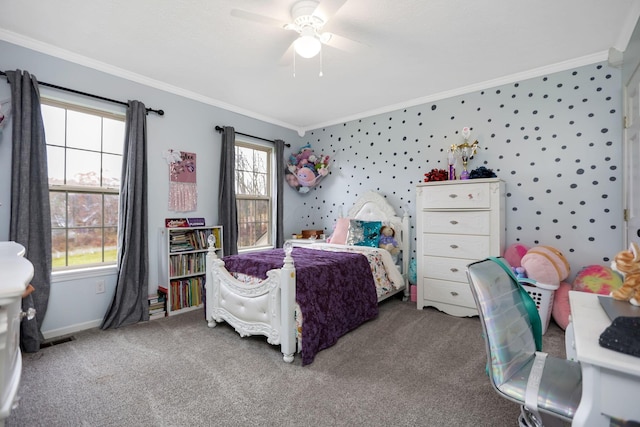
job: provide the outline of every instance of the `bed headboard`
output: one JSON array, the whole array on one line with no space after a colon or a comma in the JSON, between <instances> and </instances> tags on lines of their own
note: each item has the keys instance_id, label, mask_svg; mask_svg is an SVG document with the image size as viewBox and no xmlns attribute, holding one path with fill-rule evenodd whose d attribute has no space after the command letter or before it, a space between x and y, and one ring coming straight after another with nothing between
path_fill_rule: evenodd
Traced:
<instances>
[{"instance_id":1,"label":"bed headboard","mask_svg":"<svg viewBox=\"0 0 640 427\"><path fill-rule=\"evenodd\" d=\"M348 210L348 218L358 219L366 221L381 221L392 226L396 233L395 237L402 252L402 272L405 277L405 283L408 273L410 250L409 223L408 213L405 210L401 216L399 216L383 195L374 191L368 191L356 200L353 206Z\"/></svg>"}]
</instances>

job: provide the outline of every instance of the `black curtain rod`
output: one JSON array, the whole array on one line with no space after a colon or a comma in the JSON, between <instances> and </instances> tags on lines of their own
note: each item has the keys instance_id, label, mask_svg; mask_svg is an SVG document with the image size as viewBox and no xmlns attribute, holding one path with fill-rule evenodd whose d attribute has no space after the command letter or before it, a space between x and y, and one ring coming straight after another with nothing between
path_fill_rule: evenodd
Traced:
<instances>
[{"instance_id":1,"label":"black curtain rod","mask_svg":"<svg viewBox=\"0 0 640 427\"><path fill-rule=\"evenodd\" d=\"M76 90L52 84L44 82L38 81L38 85L44 86L77 94L101 100L126 106L128 106L128 103L121 101L108 98ZM150 108L146 108L146 112L153 112L161 116L165 115L163 110L157 110ZM6 73L4 71L0 71L0 75L6 77Z\"/></svg>"},{"instance_id":2,"label":"black curtain rod","mask_svg":"<svg viewBox=\"0 0 640 427\"><path fill-rule=\"evenodd\" d=\"M239 132L234 132L239 135L245 136L264 141L273 143L275 141L264 138ZM224 129L223 127L219 126L215 126L215 130L220 133L223 133ZM286 148L287 147L291 147L290 143L285 143Z\"/></svg>"}]
</instances>

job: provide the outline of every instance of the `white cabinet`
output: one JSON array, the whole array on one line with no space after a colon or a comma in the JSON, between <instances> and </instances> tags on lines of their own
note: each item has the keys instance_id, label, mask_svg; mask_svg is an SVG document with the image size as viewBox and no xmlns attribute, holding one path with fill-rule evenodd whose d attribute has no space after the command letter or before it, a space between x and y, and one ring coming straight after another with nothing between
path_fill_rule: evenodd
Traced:
<instances>
[{"instance_id":1,"label":"white cabinet","mask_svg":"<svg viewBox=\"0 0 640 427\"><path fill-rule=\"evenodd\" d=\"M196 309L202 307L206 274L206 256L208 249L208 239L211 234L215 237L215 245L217 257L222 257L223 237L222 226L204 226L200 227L187 227L165 228L160 229L160 246L159 281L158 292L166 294L166 315L171 315Z\"/></svg>"},{"instance_id":2,"label":"white cabinet","mask_svg":"<svg viewBox=\"0 0 640 427\"><path fill-rule=\"evenodd\" d=\"M20 381L22 368L22 361L20 347L20 324L22 317L22 312L21 308L22 296L31 280L34 273L33 266L30 261L23 257L25 251L24 247L14 242L0 242L0 269L2 276L0 283L0 425L8 417L12 408L17 402L17 393Z\"/></svg>"},{"instance_id":3,"label":"white cabinet","mask_svg":"<svg viewBox=\"0 0 640 427\"><path fill-rule=\"evenodd\" d=\"M469 316L478 315L466 275L466 266L471 262L491 256L499 256L503 253L505 244L505 229L504 182L496 178L463 180L422 183L417 186L417 203L416 218L417 240L417 308L421 309L427 306L432 306L447 313L458 316Z\"/></svg>"}]
</instances>

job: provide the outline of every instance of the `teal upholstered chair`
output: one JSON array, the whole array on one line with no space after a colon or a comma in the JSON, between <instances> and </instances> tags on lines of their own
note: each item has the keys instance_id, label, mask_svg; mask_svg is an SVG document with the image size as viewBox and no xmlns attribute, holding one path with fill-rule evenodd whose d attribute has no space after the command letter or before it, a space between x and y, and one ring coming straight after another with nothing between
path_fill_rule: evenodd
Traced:
<instances>
[{"instance_id":1,"label":"teal upholstered chair","mask_svg":"<svg viewBox=\"0 0 640 427\"><path fill-rule=\"evenodd\" d=\"M492 385L499 394L508 399L521 405L520 426L565 425L571 421L580 401L582 389L580 363L551 356L537 350L531 319L537 316L535 309L530 319L524 299L529 296L522 296L517 279L499 264L501 260L487 259L467 265L467 275L482 324L487 354L487 369Z\"/></svg>"}]
</instances>

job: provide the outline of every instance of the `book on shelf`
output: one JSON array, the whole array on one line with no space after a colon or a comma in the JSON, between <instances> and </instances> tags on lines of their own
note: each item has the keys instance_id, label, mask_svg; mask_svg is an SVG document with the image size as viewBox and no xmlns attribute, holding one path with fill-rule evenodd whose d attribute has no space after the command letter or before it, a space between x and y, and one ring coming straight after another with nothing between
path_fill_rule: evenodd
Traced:
<instances>
[{"instance_id":1,"label":"book on shelf","mask_svg":"<svg viewBox=\"0 0 640 427\"><path fill-rule=\"evenodd\" d=\"M149 314L149 320L152 320L160 318L166 317L166 312L164 311L160 312L152 313Z\"/></svg>"},{"instance_id":2,"label":"book on shelf","mask_svg":"<svg viewBox=\"0 0 640 427\"><path fill-rule=\"evenodd\" d=\"M188 225L191 227L205 226L205 219L203 218L187 218Z\"/></svg>"},{"instance_id":3,"label":"book on shelf","mask_svg":"<svg viewBox=\"0 0 640 427\"><path fill-rule=\"evenodd\" d=\"M165 218L165 227L167 228L188 227L189 225L187 219L188 218Z\"/></svg>"},{"instance_id":4,"label":"book on shelf","mask_svg":"<svg viewBox=\"0 0 640 427\"><path fill-rule=\"evenodd\" d=\"M164 302L165 300L165 295L156 293L157 294L150 294L148 298L149 305L150 304L151 304L159 302Z\"/></svg>"},{"instance_id":5,"label":"book on shelf","mask_svg":"<svg viewBox=\"0 0 640 427\"><path fill-rule=\"evenodd\" d=\"M210 230L209 229L206 238L205 236L205 241L207 241L209 235L212 234L215 238L215 243L214 247L217 248L221 248L222 242L219 228L214 228ZM208 249L208 242L206 246Z\"/></svg>"},{"instance_id":6,"label":"book on shelf","mask_svg":"<svg viewBox=\"0 0 640 427\"><path fill-rule=\"evenodd\" d=\"M166 296L161 292L157 292L159 293L149 295L148 300L149 307L148 308L150 318L154 317L161 317L165 315L166 311Z\"/></svg>"},{"instance_id":7,"label":"book on shelf","mask_svg":"<svg viewBox=\"0 0 640 427\"><path fill-rule=\"evenodd\" d=\"M162 302L160 302L152 304L149 305L149 311L151 314L152 310L153 312L161 310L164 311L165 309L165 305L164 301Z\"/></svg>"},{"instance_id":8,"label":"book on shelf","mask_svg":"<svg viewBox=\"0 0 640 427\"><path fill-rule=\"evenodd\" d=\"M204 283L204 278L201 276L180 280L170 280L171 304L171 311L179 310L183 308L197 306L202 303L202 290Z\"/></svg>"}]
</instances>

